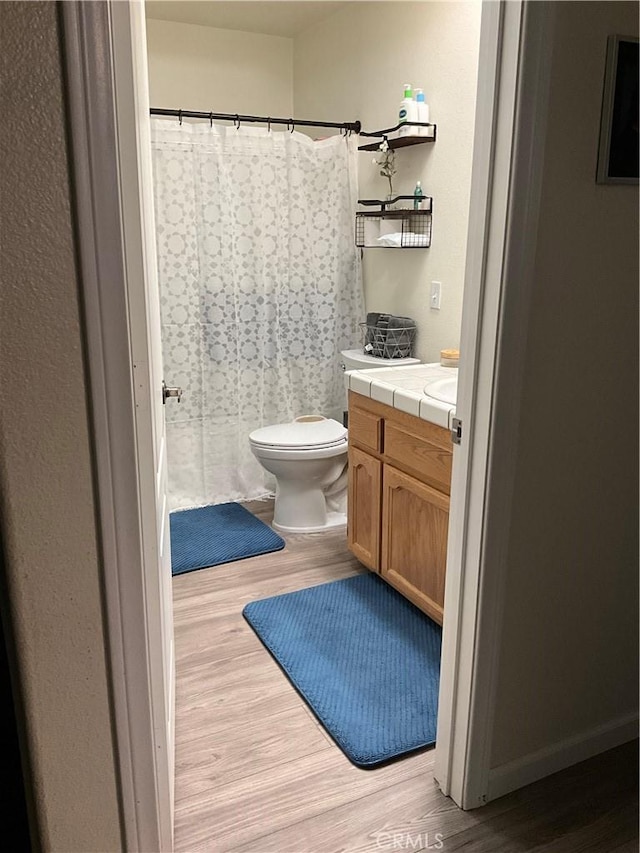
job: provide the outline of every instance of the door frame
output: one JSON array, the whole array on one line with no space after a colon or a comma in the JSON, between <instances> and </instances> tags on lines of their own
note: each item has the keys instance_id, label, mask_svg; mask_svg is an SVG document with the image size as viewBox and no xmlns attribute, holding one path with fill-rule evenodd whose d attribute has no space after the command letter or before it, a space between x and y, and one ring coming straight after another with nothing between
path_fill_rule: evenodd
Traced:
<instances>
[{"instance_id":1,"label":"door frame","mask_svg":"<svg viewBox=\"0 0 640 853\"><path fill-rule=\"evenodd\" d=\"M463 440L454 457L442 675L434 775L445 793L464 809L486 801L502 595L505 583L508 501L514 473L517 420L508 414L499 424L495 418L497 404L506 397L518 397L523 380L526 317L531 283L527 265L534 244L547 99L553 13L552 5L494 0L483 3L480 67L470 220L461 347L464 355L460 375L458 413L463 418ZM171 787L167 761L157 757L166 748L158 724L158 667L163 645L162 626L150 605L157 594L158 565L149 546L144 481L150 475L145 447L150 442L148 366L133 360L147 336L138 271L144 264L141 213L131 187L140 185L136 161L125 150L123 123L134 121L136 45L131 32L131 14L144 15L143 0L108 0L61 3L86 343L103 568L105 612L124 835L127 850L172 850ZM500 455L491 452L500 439L504 442Z\"/></svg>"},{"instance_id":2,"label":"door frame","mask_svg":"<svg viewBox=\"0 0 640 853\"><path fill-rule=\"evenodd\" d=\"M519 407L512 402L521 398L524 381L527 321L533 284L533 274L549 96L555 15L554 4L509 0L483 2L475 137L461 341L464 359L460 370L457 412L463 423L462 444L454 449L437 742L434 775L442 790L464 809L475 808L513 788L496 789L491 783L491 748L504 600L507 578L507 551L519 427Z\"/></svg>"},{"instance_id":3,"label":"door frame","mask_svg":"<svg viewBox=\"0 0 640 853\"><path fill-rule=\"evenodd\" d=\"M173 849L173 788L171 748L166 726L164 652L161 581L158 559L152 396L161 390L150 386L143 212L140 200L141 173L135 131L139 58L134 34L144 28L143 2L74 2L60 3L77 250L85 333L85 358L89 388L89 413L93 438L107 649L124 849L130 851L169 851Z\"/></svg>"}]
</instances>

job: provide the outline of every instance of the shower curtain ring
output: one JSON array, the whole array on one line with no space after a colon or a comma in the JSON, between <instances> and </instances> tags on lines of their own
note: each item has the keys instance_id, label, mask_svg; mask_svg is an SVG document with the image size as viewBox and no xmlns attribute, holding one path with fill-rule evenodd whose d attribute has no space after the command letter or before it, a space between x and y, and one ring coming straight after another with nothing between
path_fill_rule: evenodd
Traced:
<instances>
[{"instance_id":1,"label":"shower curtain ring","mask_svg":"<svg viewBox=\"0 0 640 853\"><path fill-rule=\"evenodd\" d=\"M267 121L268 131L269 132L271 132L271 117L268 117Z\"/></svg>"},{"instance_id":2,"label":"shower curtain ring","mask_svg":"<svg viewBox=\"0 0 640 853\"><path fill-rule=\"evenodd\" d=\"M213 126L213 112L210 112L210 117L209 115L210 121L210 127L212 130Z\"/></svg>"},{"instance_id":3,"label":"shower curtain ring","mask_svg":"<svg viewBox=\"0 0 640 853\"><path fill-rule=\"evenodd\" d=\"M234 124L236 128L236 130L239 130L240 128L240 119L238 114L236 114L234 122Z\"/></svg>"},{"instance_id":4,"label":"shower curtain ring","mask_svg":"<svg viewBox=\"0 0 640 853\"><path fill-rule=\"evenodd\" d=\"M290 121L291 123L291 128L290 132L293 133L295 129L295 125L293 119L291 117ZM286 125L289 126L289 123Z\"/></svg>"},{"instance_id":5,"label":"shower curtain ring","mask_svg":"<svg viewBox=\"0 0 640 853\"><path fill-rule=\"evenodd\" d=\"M180 108L178 111L179 124L181 127L182 123L182 111Z\"/></svg>"}]
</instances>

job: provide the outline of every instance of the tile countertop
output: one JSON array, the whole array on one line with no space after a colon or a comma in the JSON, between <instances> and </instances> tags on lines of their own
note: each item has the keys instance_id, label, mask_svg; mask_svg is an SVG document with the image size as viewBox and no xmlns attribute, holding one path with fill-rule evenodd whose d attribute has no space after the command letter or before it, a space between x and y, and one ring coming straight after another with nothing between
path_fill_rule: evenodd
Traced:
<instances>
[{"instance_id":1,"label":"tile countertop","mask_svg":"<svg viewBox=\"0 0 640 853\"><path fill-rule=\"evenodd\" d=\"M425 395L423 390L426 383L431 380L456 375L458 368L443 367L438 363L389 368L377 368L369 370L357 370L346 372L345 379L348 389L407 413L446 428L451 428L451 422L456 412L455 406L439 401Z\"/></svg>"}]
</instances>

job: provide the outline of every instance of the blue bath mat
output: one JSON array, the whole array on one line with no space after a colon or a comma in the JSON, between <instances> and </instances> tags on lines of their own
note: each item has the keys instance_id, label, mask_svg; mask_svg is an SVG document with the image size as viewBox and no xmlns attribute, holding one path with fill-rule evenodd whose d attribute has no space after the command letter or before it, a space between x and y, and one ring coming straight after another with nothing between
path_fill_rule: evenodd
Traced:
<instances>
[{"instance_id":1,"label":"blue bath mat","mask_svg":"<svg viewBox=\"0 0 640 853\"><path fill-rule=\"evenodd\" d=\"M285 546L285 541L268 526L238 503L226 503L170 513L172 576L194 570L217 565L280 550Z\"/></svg>"},{"instance_id":2,"label":"blue bath mat","mask_svg":"<svg viewBox=\"0 0 640 853\"><path fill-rule=\"evenodd\" d=\"M351 761L360 766L370 766L435 743L442 629L376 575L365 574L250 603L242 613L323 725Z\"/></svg>"}]
</instances>

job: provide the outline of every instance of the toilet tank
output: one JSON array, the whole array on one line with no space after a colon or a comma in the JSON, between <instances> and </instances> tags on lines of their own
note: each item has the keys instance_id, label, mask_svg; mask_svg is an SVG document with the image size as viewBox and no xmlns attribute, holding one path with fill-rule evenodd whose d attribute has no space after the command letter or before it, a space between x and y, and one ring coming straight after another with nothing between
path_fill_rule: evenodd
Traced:
<instances>
[{"instance_id":1,"label":"toilet tank","mask_svg":"<svg viewBox=\"0 0 640 853\"><path fill-rule=\"evenodd\" d=\"M360 350L355 349L351 350L341 351L341 368L346 371L390 367L394 367L406 365L419 364L421 360L412 357L402 358L383 358L369 355Z\"/></svg>"}]
</instances>

